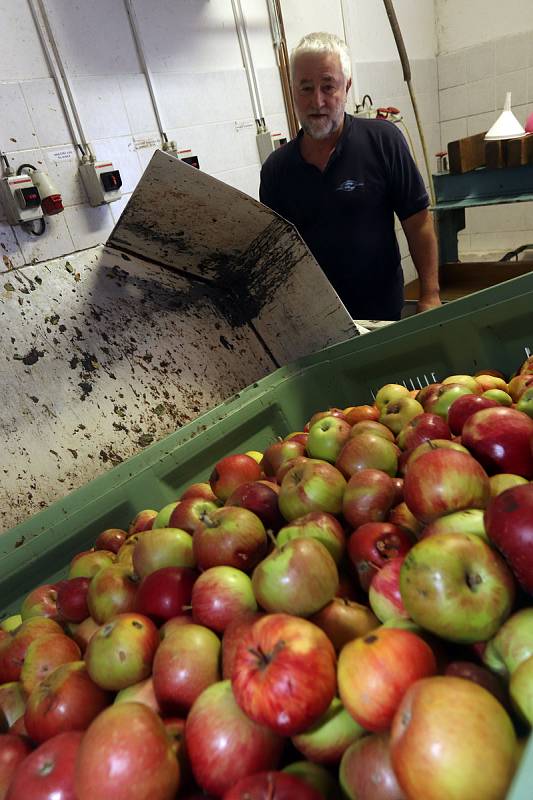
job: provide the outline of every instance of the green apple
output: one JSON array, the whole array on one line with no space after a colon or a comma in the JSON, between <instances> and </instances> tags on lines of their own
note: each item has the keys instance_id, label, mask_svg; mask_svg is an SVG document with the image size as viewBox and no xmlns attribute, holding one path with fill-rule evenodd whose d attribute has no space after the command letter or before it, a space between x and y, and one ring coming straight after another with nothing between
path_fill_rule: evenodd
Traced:
<instances>
[{"instance_id":1,"label":"green apple","mask_svg":"<svg viewBox=\"0 0 533 800\"><path fill-rule=\"evenodd\" d=\"M196 563L193 550L192 536L184 530L177 528L161 528L148 531L142 534L134 548L133 555L133 565L136 573L142 578L161 568L173 566L178 567L194 567Z\"/></svg>"},{"instance_id":2,"label":"green apple","mask_svg":"<svg viewBox=\"0 0 533 800\"><path fill-rule=\"evenodd\" d=\"M332 701L329 708L321 718L305 731L292 737L292 743L306 758L315 763L328 764L335 764L339 762L346 749L355 741L365 735L365 729L356 722L344 707L340 699L336 696Z\"/></svg>"},{"instance_id":3,"label":"green apple","mask_svg":"<svg viewBox=\"0 0 533 800\"><path fill-rule=\"evenodd\" d=\"M489 541L484 524L484 510L473 508L458 511L447 514L433 521L423 529L421 536L422 538L439 533L468 533L478 535L488 543Z\"/></svg>"},{"instance_id":4,"label":"green apple","mask_svg":"<svg viewBox=\"0 0 533 800\"><path fill-rule=\"evenodd\" d=\"M313 424L309 430L306 447L307 451L312 458L321 459L334 464L344 444L350 436L351 427L346 421L339 417L330 415L322 418Z\"/></svg>"},{"instance_id":5,"label":"green apple","mask_svg":"<svg viewBox=\"0 0 533 800\"><path fill-rule=\"evenodd\" d=\"M450 406L457 398L466 395L473 394L465 384L445 384L443 383L433 397L424 404L424 410L429 413L437 414L446 420Z\"/></svg>"},{"instance_id":6,"label":"green apple","mask_svg":"<svg viewBox=\"0 0 533 800\"><path fill-rule=\"evenodd\" d=\"M495 635L512 610L514 599L514 579L502 558L476 534L447 533L430 536L417 542L406 555L400 574L400 589L403 602L410 617L427 630L444 639L464 644L486 641Z\"/></svg>"},{"instance_id":7,"label":"green apple","mask_svg":"<svg viewBox=\"0 0 533 800\"><path fill-rule=\"evenodd\" d=\"M523 719L531 726L533 726L533 656L531 656L520 663L511 675L509 687L510 696L513 704Z\"/></svg>"},{"instance_id":8,"label":"green apple","mask_svg":"<svg viewBox=\"0 0 533 800\"><path fill-rule=\"evenodd\" d=\"M164 528L168 527L171 515L176 507L180 501L175 501L165 505L165 506L160 509L155 518L151 527L153 529Z\"/></svg>"},{"instance_id":9,"label":"green apple","mask_svg":"<svg viewBox=\"0 0 533 800\"><path fill-rule=\"evenodd\" d=\"M389 402L382 410L379 421L391 430L396 435L413 419L424 412L423 406L415 399L408 395L402 396L395 401Z\"/></svg>"},{"instance_id":10,"label":"green apple","mask_svg":"<svg viewBox=\"0 0 533 800\"><path fill-rule=\"evenodd\" d=\"M383 386L379 389L375 397L375 404L381 412L385 406L389 403L397 400L403 396L409 395L409 391L405 386L400 384L391 383Z\"/></svg>"},{"instance_id":11,"label":"green apple","mask_svg":"<svg viewBox=\"0 0 533 800\"><path fill-rule=\"evenodd\" d=\"M0 623L0 627L3 631L8 632L15 630L22 624L22 616L19 614L15 614L10 616L5 619Z\"/></svg>"},{"instance_id":12,"label":"green apple","mask_svg":"<svg viewBox=\"0 0 533 800\"><path fill-rule=\"evenodd\" d=\"M490 389L483 392L482 396L493 400L503 406L508 407L512 405L513 401L510 395L506 392L501 389Z\"/></svg>"},{"instance_id":13,"label":"green apple","mask_svg":"<svg viewBox=\"0 0 533 800\"><path fill-rule=\"evenodd\" d=\"M71 561L67 578L85 577L92 578L101 568L114 564L116 560L116 556L109 551L103 550L97 550L93 551L85 551L76 555Z\"/></svg>"},{"instance_id":14,"label":"green apple","mask_svg":"<svg viewBox=\"0 0 533 800\"><path fill-rule=\"evenodd\" d=\"M334 466L325 461L314 459L307 460L290 468L285 474L281 483L278 500L279 508L283 516L289 522L312 511L323 511L333 514L341 513L343 496L346 488L346 481L341 471Z\"/></svg>"},{"instance_id":15,"label":"green apple","mask_svg":"<svg viewBox=\"0 0 533 800\"><path fill-rule=\"evenodd\" d=\"M94 576L89 585L87 596L87 603L91 617L99 624L105 623L117 614L134 610L139 581L137 577L129 566L119 564L103 568Z\"/></svg>"},{"instance_id":16,"label":"green apple","mask_svg":"<svg viewBox=\"0 0 533 800\"><path fill-rule=\"evenodd\" d=\"M310 616L318 611L331 601L337 591L339 579L336 564L326 547L314 538L301 538L290 541L280 548L276 548L271 554L257 565L252 575L252 586L257 601L263 609L271 613L284 613L304 617Z\"/></svg>"},{"instance_id":17,"label":"green apple","mask_svg":"<svg viewBox=\"0 0 533 800\"><path fill-rule=\"evenodd\" d=\"M458 374L460 375L452 375L445 378L442 382L443 385L456 384L465 386L469 389L471 394L481 394L482 388L476 378L470 375Z\"/></svg>"},{"instance_id":18,"label":"green apple","mask_svg":"<svg viewBox=\"0 0 533 800\"><path fill-rule=\"evenodd\" d=\"M491 498L495 497L499 494L511 487L528 483L528 480L518 475L507 473L498 473L489 477L489 481L491 494Z\"/></svg>"},{"instance_id":19,"label":"green apple","mask_svg":"<svg viewBox=\"0 0 533 800\"><path fill-rule=\"evenodd\" d=\"M533 418L533 387L529 386L521 395L516 405L516 409L525 413L530 417Z\"/></svg>"},{"instance_id":20,"label":"green apple","mask_svg":"<svg viewBox=\"0 0 533 800\"><path fill-rule=\"evenodd\" d=\"M276 537L276 543L279 548L294 538L314 538L321 542L328 550L338 565L345 553L345 534L340 522L332 515L325 512L315 511L297 518L290 523L281 528Z\"/></svg>"},{"instance_id":21,"label":"green apple","mask_svg":"<svg viewBox=\"0 0 533 800\"><path fill-rule=\"evenodd\" d=\"M483 654L483 662L493 671L505 677L512 675L516 668L525 660L533 656L533 607L527 607L516 612L505 621L493 638L489 640Z\"/></svg>"}]
</instances>

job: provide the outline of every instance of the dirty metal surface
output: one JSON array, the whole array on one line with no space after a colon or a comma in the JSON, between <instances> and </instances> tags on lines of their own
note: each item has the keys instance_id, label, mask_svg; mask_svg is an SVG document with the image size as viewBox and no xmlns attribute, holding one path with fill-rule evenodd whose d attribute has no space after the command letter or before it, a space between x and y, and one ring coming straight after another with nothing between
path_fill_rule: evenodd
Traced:
<instances>
[{"instance_id":1,"label":"dirty metal surface","mask_svg":"<svg viewBox=\"0 0 533 800\"><path fill-rule=\"evenodd\" d=\"M225 307L227 313L238 326L250 322L278 364L282 364L358 334L353 321L294 226L249 196L161 151L156 151L107 243L125 251L149 259L212 285L226 287L235 299Z\"/></svg>"},{"instance_id":2,"label":"dirty metal surface","mask_svg":"<svg viewBox=\"0 0 533 800\"><path fill-rule=\"evenodd\" d=\"M100 246L67 257L12 271L0 276L0 384L2 395L0 466L0 532L13 526L206 411L276 367L250 325L235 325L225 312L227 292L182 277L177 273Z\"/></svg>"}]
</instances>

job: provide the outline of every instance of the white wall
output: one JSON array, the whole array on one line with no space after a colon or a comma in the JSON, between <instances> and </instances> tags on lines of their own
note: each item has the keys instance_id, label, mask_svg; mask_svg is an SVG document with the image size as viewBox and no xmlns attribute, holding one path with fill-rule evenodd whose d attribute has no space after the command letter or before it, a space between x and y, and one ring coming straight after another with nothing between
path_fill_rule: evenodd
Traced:
<instances>
[{"instance_id":1,"label":"white wall","mask_svg":"<svg viewBox=\"0 0 533 800\"><path fill-rule=\"evenodd\" d=\"M438 53L445 53L483 43L505 36L521 33L528 30L533 30L533 3L528 0L471 0L435 0L437 23Z\"/></svg>"},{"instance_id":2,"label":"white wall","mask_svg":"<svg viewBox=\"0 0 533 800\"><path fill-rule=\"evenodd\" d=\"M396 61L398 57L394 39L382 0L351 0L348 5L353 36L351 46L358 62ZM436 54L436 35L435 14L433 3L428 0L395 0L394 7L409 58L413 60L434 58Z\"/></svg>"}]
</instances>

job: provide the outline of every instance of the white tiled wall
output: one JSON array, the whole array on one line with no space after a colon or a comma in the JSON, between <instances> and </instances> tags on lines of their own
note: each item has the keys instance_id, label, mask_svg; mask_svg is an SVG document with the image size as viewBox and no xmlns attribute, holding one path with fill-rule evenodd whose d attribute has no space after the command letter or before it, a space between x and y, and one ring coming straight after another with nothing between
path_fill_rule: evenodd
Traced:
<instances>
[{"instance_id":1,"label":"white tiled wall","mask_svg":"<svg viewBox=\"0 0 533 800\"><path fill-rule=\"evenodd\" d=\"M488 130L501 112L507 91L511 91L513 111L522 124L533 111L533 29L521 34L496 38L484 43L439 55L437 60L442 148L451 141ZM460 235L460 251L463 258L469 254L490 253L494 258L533 240L533 203L516 203L507 205L467 209L466 228Z\"/></svg>"}]
</instances>

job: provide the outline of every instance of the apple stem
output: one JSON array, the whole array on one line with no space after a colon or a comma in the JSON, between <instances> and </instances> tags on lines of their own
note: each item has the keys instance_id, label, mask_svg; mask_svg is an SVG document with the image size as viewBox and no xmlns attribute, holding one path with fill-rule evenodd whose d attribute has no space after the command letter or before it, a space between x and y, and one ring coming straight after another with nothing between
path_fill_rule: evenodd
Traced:
<instances>
[{"instance_id":1,"label":"apple stem","mask_svg":"<svg viewBox=\"0 0 533 800\"><path fill-rule=\"evenodd\" d=\"M267 527L266 532L266 533L268 537L271 541L276 549L278 549L278 546L277 541L272 529L268 528Z\"/></svg>"}]
</instances>

